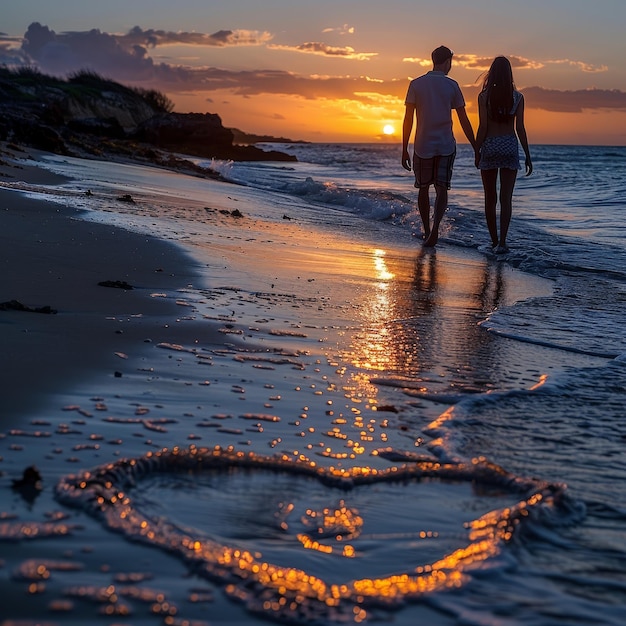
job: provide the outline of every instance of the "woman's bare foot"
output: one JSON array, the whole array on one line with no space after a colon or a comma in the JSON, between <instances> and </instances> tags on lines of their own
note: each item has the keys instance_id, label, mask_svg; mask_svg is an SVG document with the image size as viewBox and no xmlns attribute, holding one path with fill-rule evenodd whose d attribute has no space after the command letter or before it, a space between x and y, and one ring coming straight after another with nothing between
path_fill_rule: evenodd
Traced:
<instances>
[{"instance_id":1,"label":"woman's bare foot","mask_svg":"<svg viewBox=\"0 0 626 626\"><path fill-rule=\"evenodd\" d=\"M438 241L438 232L436 231L432 231L424 242L422 247L435 247Z\"/></svg>"}]
</instances>

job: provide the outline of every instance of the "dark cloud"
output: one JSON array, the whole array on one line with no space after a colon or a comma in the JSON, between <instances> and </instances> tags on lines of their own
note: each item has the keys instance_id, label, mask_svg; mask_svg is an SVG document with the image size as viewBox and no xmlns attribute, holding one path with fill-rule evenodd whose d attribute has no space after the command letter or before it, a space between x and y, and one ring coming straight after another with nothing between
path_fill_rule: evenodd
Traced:
<instances>
[{"instance_id":1,"label":"dark cloud","mask_svg":"<svg viewBox=\"0 0 626 626\"><path fill-rule=\"evenodd\" d=\"M0 41L0 65L11 67L29 65L30 61L29 57L20 49L16 49L14 45L10 42Z\"/></svg>"},{"instance_id":2,"label":"dark cloud","mask_svg":"<svg viewBox=\"0 0 626 626\"><path fill-rule=\"evenodd\" d=\"M114 36L95 29L83 32L69 32L58 34L47 27L35 22L30 25L24 36L22 49L44 72L57 75L63 75L83 69L89 69L120 81L129 80L136 81L149 80L154 77L154 63L148 56L146 48L138 45L126 47L121 45Z\"/></svg>"},{"instance_id":3,"label":"dark cloud","mask_svg":"<svg viewBox=\"0 0 626 626\"><path fill-rule=\"evenodd\" d=\"M240 96L256 96L264 94L287 95L297 95L306 99L326 98L331 99L347 99L369 101L368 94L375 90L393 96L404 99L408 83L404 81L379 81L373 82L365 76L355 77L310 77L280 70L231 71L215 68L187 69L183 70L179 68L175 75L160 73L161 88L166 91L178 90L178 83L181 88L196 90L209 90L227 89ZM185 85L168 79L179 79L185 74Z\"/></svg>"},{"instance_id":4,"label":"dark cloud","mask_svg":"<svg viewBox=\"0 0 626 626\"><path fill-rule=\"evenodd\" d=\"M353 77L308 77L282 71L257 71L233 72L209 68L199 70L185 71L186 88L207 90L220 89L227 89L238 95L245 96L256 96L264 94L289 95L297 95L309 99L321 98L353 100L370 103L372 92L404 100L408 81L402 80L371 81L367 76ZM525 87L523 91L527 108L558 112L581 112L585 110L617 110L626 111L626 91L593 89L585 90L554 90L537 87ZM467 103L476 102L480 86L475 85L462 87ZM177 90L176 84L161 84L161 88L169 92Z\"/></svg>"},{"instance_id":5,"label":"dark cloud","mask_svg":"<svg viewBox=\"0 0 626 626\"><path fill-rule=\"evenodd\" d=\"M626 92L619 90L591 89L566 91L551 90L539 87L530 87L523 90L527 101L534 108L548 110L546 111L576 113L585 110L617 110L626 111Z\"/></svg>"},{"instance_id":6,"label":"dark cloud","mask_svg":"<svg viewBox=\"0 0 626 626\"><path fill-rule=\"evenodd\" d=\"M11 67L29 65L31 61L21 48L22 39L17 37L13 37L6 34L7 33L0 32L0 65Z\"/></svg>"},{"instance_id":7,"label":"dark cloud","mask_svg":"<svg viewBox=\"0 0 626 626\"><path fill-rule=\"evenodd\" d=\"M583 90L563 90L547 89L535 86L521 88L525 98L525 105L527 109L537 109L559 113L580 113L584 111L605 111L609 110L620 111L626 111L626 92L619 90L587 89ZM480 86L473 85L463 87L463 92L467 102L476 102Z\"/></svg>"},{"instance_id":8,"label":"dark cloud","mask_svg":"<svg viewBox=\"0 0 626 626\"><path fill-rule=\"evenodd\" d=\"M114 35L95 29L88 31L58 33L36 22L30 25L24 37L21 51L31 59L45 72L57 75L63 75L83 69L89 69L115 79L123 81L148 81L171 80L177 83L186 79L185 73L164 64L156 64L147 54L148 48L177 44L221 47L226 46L259 45L271 39L271 35L256 31L234 30L222 30L210 35L199 33L176 33L158 30L143 30L137 26L124 35Z\"/></svg>"},{"instance_id":9,"label":"dark cloud","mask_svg":"<svg viewBox=\"0 0 626 626\"><path fill-rule=\"evenodd\" d=\"M243 30L221 30L211 34L191 32L176 32L150 29L144 30L135 25L127 34L115 36L116 40L122 45L128 46L133 45L152 47L178 44L213 47L238 46L252 46L263 45L272 39L271 33L266 32Z\"/></svg>"},{"instance_id":10,"label":"dark cloud","mask_svg":"<svg viewBox=\"0 0 626 626\"><path fill-rule=\"evenodd\" d=\"M267 42L271 38L266 32L222 30L210 35L199 33L175 33L134 28L124 35L113 35L96 30L58 33L38 23L29 26L22 42L22 48L11 47L16 43L0 37L0 55L13 58L13 64L36 64L46 73L64 75L83 69L89 69L120 82L158 89L169 95L193 91L207 92L225 90L243 97L252 97L264 94L295 95L308 99L322 98L352 100L370 104L374 93L382 97L404 101L408 80L373 80L365 76L306 76L279 70L234 71L212 67L196 68L154 62L147 52L150 47L179 43L210 46L237 45L258 45L265 36ZM524 89L528 108L559 112L579 112L585 110L613 110L626 111L626 91L597 89L566 91L530 87ZM303 44L307 52L347 54L348 48L329 49L322 44ZM489 59L459 55L459 62L481 68ZM463 88L467 102L475 104L479 86L475 84ZM515 67L532 67L528 60L514 57Z\"/></svg>"}]
</instances>

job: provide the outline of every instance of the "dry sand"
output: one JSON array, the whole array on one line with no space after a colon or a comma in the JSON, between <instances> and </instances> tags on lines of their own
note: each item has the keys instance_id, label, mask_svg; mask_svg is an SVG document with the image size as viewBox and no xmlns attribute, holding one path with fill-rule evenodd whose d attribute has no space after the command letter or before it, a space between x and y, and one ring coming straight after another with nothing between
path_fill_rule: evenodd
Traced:
<instances>
[{"instance_id":1,"label":"dry sand","mask_svg":"<svg viewBox=\"0 0 626 626\"><path fill-rule=\"evenodd\" d=\"M32 199L16 191L0 188L0 255L2 271L0 303L16 301L32 309L48 307L58 312L51 314L9 310L0 310L2 393L0 397L0 418L3 422L13 414L30 409L72 378L84 377L97 369L115 370L120 364L116 353L127 353L128 342L150 339L156 327L163 327L163 316L171 316L175 306L169 300L149 297L152 293L180 288L197 275L192 260L175 245L128 231L79 219L75 210L58 204ZM23 165L6 161L0 167L3 182L21 181L50 185L65 179L31 165ZM121 314L132 319L121 334L110 320ZM99 286L102 281L121 281L133 286L132 290Z\"/></svg>"}]
</instances>

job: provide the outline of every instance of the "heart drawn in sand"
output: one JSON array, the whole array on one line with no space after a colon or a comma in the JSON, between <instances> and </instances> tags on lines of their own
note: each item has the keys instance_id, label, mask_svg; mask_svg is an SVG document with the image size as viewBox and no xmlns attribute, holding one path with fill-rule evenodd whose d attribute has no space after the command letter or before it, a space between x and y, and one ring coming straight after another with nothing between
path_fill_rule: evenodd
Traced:
<instances>
[{"instance_id":1,"label":"heart drawn in sand","mask_svg":"<svg viewBox=\"0 0 626 626\"><path fill-rule=\"evenodd\" d=\"M498 555L524 523L558 509L564 497L564 487L532 479L521 479L480 458L469 463L411 462L381 470L364 467L341 468L321 467L312 462L238 451L233 448L199 448L191 446L151 452L137 459L122 460L63 478L56 487L56 497L61 503L81 508L100 519L109 529L167 551L184 560L195 572L221 585L227 595L267 618L284 621L361 622L367 619L372 607L397 608L428 593L461 586L469 579L469 569ZM265 560L259 551L234 540L216 540L205 533L197 533L159 515L146 514L131 495L141 482L160 475L201 476L209 472L232 472L237 470L274 472L314 480L325 488L339 489L347 498L358 487L439 480L443 483L468 483L514 496L514 504L479 516L466 524L466 538L455 548L428 563L408 563L399 573L332 582L301 568L278 565ZM308 510L300 519L297 539L303 549L331 553L347 559L356 557L354 545L364 523L358 511L341 499L337 505ZM286 530L290 504L286 501L282 523Z\"/></svg>"}]
</instances>

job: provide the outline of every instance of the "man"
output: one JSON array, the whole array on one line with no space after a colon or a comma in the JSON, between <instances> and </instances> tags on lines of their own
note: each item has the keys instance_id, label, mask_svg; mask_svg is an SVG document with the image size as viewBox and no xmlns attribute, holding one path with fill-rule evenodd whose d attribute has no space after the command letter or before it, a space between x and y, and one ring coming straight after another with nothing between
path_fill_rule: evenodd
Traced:
<instances>
[{"instance_id":1,"label":"man","mask_svg":"<svg viewBox=\"0 0 626 626\"><path fill-rule=\"evenodd\" d=\"M405 113L403 125L402 167L411 172L411 161L408 151L408 146L415 116L417 125L414 142L413 170L415 175L415 187L419 189L418 196L418 206L424 229L424 246L433 247L437 244L439 227L447 206L448 196L456 150L456 143L452 128L452 109L456 111L461 126L472 147L475 147L475 138L473 129L466 113L464 98L457 82L447 76L451 68L453 52L445 46L440 46L432 52L433 70L411 81L405 101ZM430 185L435 187L435 199L432 229L430 223Z\"/></svg>"}]
</instances>

